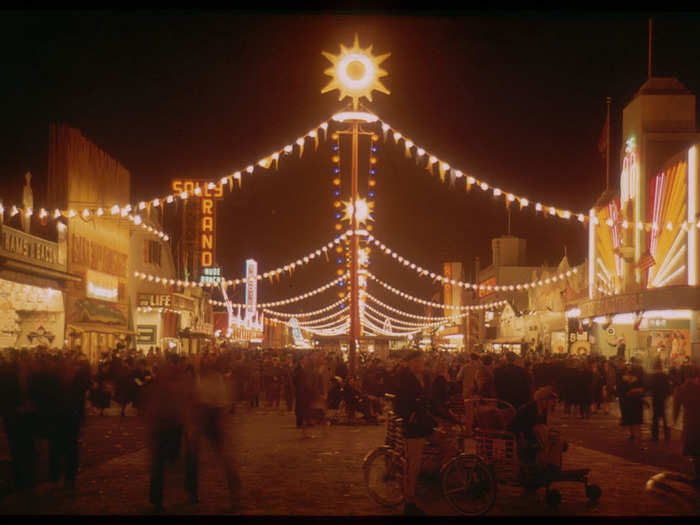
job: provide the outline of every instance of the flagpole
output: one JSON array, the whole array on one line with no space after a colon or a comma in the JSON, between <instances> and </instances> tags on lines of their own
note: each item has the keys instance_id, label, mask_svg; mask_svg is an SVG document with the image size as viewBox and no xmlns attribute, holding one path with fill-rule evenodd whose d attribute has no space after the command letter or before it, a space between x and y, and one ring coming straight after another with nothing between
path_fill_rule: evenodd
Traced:
<instances>
[{"instance_id":1,"label":"flagpole","mask_svg":"<svg viewBox=\"0 0 700 525\"><path fill-rule=\"evenodd\" d=\"M652 79L652 18L649 18L649 31L648 54L648 79Z\"/></svg>"},{"instance_id":2,"label":"flagpole","mask_svg":"<svg viewBox=\"0 0 700 525\"><path fill-rule=\"evenodd\" d=\"M610 186L610 110L611 98L606 96L607 113L607 117L606 148L606 190L609 190Z\"/></svg>"}]
</instances>

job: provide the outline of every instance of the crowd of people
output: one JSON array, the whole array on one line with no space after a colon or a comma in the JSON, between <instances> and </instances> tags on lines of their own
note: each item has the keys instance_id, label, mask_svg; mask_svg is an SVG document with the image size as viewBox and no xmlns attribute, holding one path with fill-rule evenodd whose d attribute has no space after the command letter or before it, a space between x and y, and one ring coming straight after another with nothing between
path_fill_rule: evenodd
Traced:
<instances>
[{"instance_id":1,"label":"crowd of people","mask_svg":"<svg viewBox=\"0 0 700 525\"><path fill-rule=\"evenodd\" d=\"M119 345L91 365L81 352L42 348L0 351L0 400L5 431L10 447L15 487L22 491L36 484L36 441L47 439L51 481L58 482L62 476L67 487L74 487L78 466L79 438L87 407L102 415L113 403L121 408L122 417L130 404L148 421L152 461L150 503L162 511L164 471L184 450L187 490L193 502L198 501L197 476L201 440L208 440L219 455L228 480L232 503L237 503L241 488L230 437L225 435L224 416L239 409L293 414L303 437L313 438L315 428L323 428L342 412L350 422L380 423L386 415L385 393L429 399L429 414L454 423L454 399L496 398L511 404L514 413L495 413L493 424L505 428L514 421L542 418L541 409L554 398L568 414L588 420L596 411L606 414L619 409L620 423L629 429L629 440L639 441L645 403L650 403L653 439L670 438L667 398L673 397L673 421L678 417L680 407L684 407L684 454L699 457L697 420L700 385L696 367L689 363L677 369L664 370L659 361L647 370L633 359L571 356L546 356L533 352L526 355L432 351L414 353L393 352L383 358L360 351L352 368L340 351L260 350L234 348L227 345L212 345L198 354L185 356L152 349L145 353ZM408 436L427 432L420 429L423 413L417 415L404 406L395 407L413 427L407 428ZM472 429L475 416L467 402L459 420L467 430ZM418 354L423 362L419 367L411 364ZM519 416L521 409L530 415Z\"/></svg>"}]
</instances>

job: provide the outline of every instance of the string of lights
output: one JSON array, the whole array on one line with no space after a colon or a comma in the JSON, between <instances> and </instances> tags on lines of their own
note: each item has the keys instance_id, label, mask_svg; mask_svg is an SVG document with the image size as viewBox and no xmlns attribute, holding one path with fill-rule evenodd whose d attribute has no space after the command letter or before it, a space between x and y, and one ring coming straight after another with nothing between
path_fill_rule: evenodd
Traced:
<instances>
[{"instance_id":1,"label":"string of lights","mask_svg":"<svg viewBox=\"0 0 700 525\"><path fill-rule=\"evenodd\" d=\"M276 276L278 276L284 272L289 272L301 266L308 264L321 255L326 253L336 245L340 245L344 240L353 235L352 231L349 230L322 247L294 261L274 269L265 272L256 276L258 282L269 277L271 281ZM135 276L167 286L178 284L178 286L208 288L217 287L223 282L228 286L234 286L246 283L246 278L240 278L233 280L227 280L223 278L216 279L210 282L202 282L183 280L165 279L149 273L135 272Z\"/></svg>"},{"instance_id":2,"label":"string of lights","mask_svg":"<svg viewBox=\"0 0 700 525\"><path fill-rule=\"evenodd\" d=\"M570 276L578 272L577 267L572 269L547 278L543 280L507 285L485 285L465 282L453 279L449 279L426 269L408 260L389 248L367 232L368 239L380 248L381 252L393 258L400 264L417 272L419 276L427 276L444 284L449 284L467 289L497 291L511 291L531 288L548 285Z\"/></svg>"},{"instance_id":3,"label":"string of lights","mask_svg":"<svg viewBox=\"0 0 700 525\"><path fill-rule=\"evenodd\" d=\"M264 308L272 306L277 306L291 304L309 298L325 291L335 285L347 276L342 276L316 289L301 295L294 297L278 301L266 303L261 303L257 305L257 308ZM225 306L228 304L224 301L209 300L210 304L218 306ZM231 306L236 307L246 307L247 305L239 303L230 303Z\"/></svg>"},{"instance_id":4,"label":"string of lights","mask_svg":"<svg viewBox=\"0 0 700 525\"><path fill-rule=\"evenodd\" d=\"M300 318L305 317L309 317L320 314L333 309L340 305L344 305L346 301L345 299L340 299L334 303L323 308L311 312L299 313L291 313L279 312L263 308L263 312L264 311L269 314L274 315L281 317L296 317Z\"/></svg>"},{"instance_id":5,"label":"string of lights","mask_svg":"<svg viewBox=\"0 0 700 525\"><path fill-rule=\"evenodd\" d=\"M409 327L428 327L435 323L440 324L447 322L454 322L470 314L469 312L465 312L450 318L438 318L433 320L433 323L416 323L394 318L379 310L374 308L368 304L364 304L364 309L365 308L374 314L383 316L388 319L393 323Z\"/></svg>"},{"instance_id":6,"label":"string of lights","mask_svg":"<svg viewBox=\"0 0 700 525\"><path fill-rule=\"evenodd\" d=\"M408 313L390 306L384 303L369 293L366 293L365 296L377 304L397 314L405 316L410 318L422 320L448 320L452 317L436 317L422 316ZM502 300L482 305L469 305L472 307L468 311L479 310L494 309L506 304L506 300Z\"/></svg>"},{"instance_id":7,"label":"string of lights","mask_svg":"<svg viewBox=\"0 0 700 525\"><path fill-rule=\"evenodd\" d=\"M280 158L293 153L295 145L301 158L307 139L314 139L314 148L318 148L319 134L326 135L331 118L330 117L297 139L293 144L289 144L263 157L246 167L235 171L228 175L212 181L203 183L202 187L196 187L191 193L196 197L206 196L209 191L216 190L217 186L225 187L226 184L232 192L235 180L241 187L243 174L252 175L257 168L269 169L273 164L277 170ZM124 218L132 210L142 210L174 203L177 197L184 201L190 197L190 192L183 191L177 194L170 194L154 198L134 205L128 204L115 204L99 208L89 207L78 207L67 210L61 210L57 209L50 213L42 207L38 217L58 219L62 216L68 218L80 215L87 219L92 215L102 216L109 209L112 215L121 214ZM15 205L7 205L11 217L18 214L30 216L35 212L30 208L25 209ZM4 207L0 204L0 216L4 213Z\"/></svg>"},{"instance_id":8,"label":"string of lights","mask_svg":"<svg viewBox=\"0 0 700 525\"><path fill-rule=\"evenodd\" d=\"M44 208L40 208L37 216L44 225L44 221L57 220L62 218L71 219L79 217L86 222L96 218L104 217L107 213L104 208L83 208L78 211L75 209L62 210L57 208L50 212ZM164 232L148 224L138 215L131 214L131 206L127 206L122 209L117 206L111 209L109 215L113 216L118 215L131 221L136 225L166 241L169 241L169 236ZM19 216L21 218L34 216L35 211L31 208L23 208L12 205L8 211L9 219ZM5 222L4 214L6 209L0 202L0 224Z\"/></svg>"}]
</instances>

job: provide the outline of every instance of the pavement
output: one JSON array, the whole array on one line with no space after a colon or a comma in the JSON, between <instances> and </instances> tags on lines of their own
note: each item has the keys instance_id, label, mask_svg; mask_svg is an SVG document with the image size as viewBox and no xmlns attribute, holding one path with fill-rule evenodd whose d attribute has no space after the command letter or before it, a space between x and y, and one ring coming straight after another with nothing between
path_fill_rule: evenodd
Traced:
<instances>
[{"instance_id":1,"label":"pavement","mask_svg":"<svg viewBox=\"0 0 700 525\"><path fill-rule=\"evenodd\" d=\"M384 508L375 503L366 492L361 468L364 455L384 441L385 426L336 426L315 430L316 438L304 438L295 425L294 415L285 411L242 408L225 420L230 452L236 459L243 486L240 503L236 509L231 508L221 461L209 446L202 448L199 504L188 503L184 485L184 469L182 459L166 473L165 515L364 516L400 516L402 508ZM675 451L679 445L677 432L671 442L631 444L615 417L596 414L586 420L558 413L551 418L571 445L564 459L564 468L591 468L589 482L601 486L602 496L596 504L588 503L581 483L560 483L552 486L561 492L562 504L553 510L544 503L544 489L529 494L519 487L498 486L498 500L488 516L677 516L698 516L700 509L697 490L682 481L688 466ZM0 501L0 513L7 515L147 515L153 512L148 500L150 454L145 445L146 428L143 420L130 411L124 419L110 410L105 417L89 416L82 434L81 463L77 486L74 492L43 482L32 492L7 494ZM441 496L439 484L427 481L418 486L419 505L431 515L455 515L453 511ZM7 446L0 435L0 461Z\"/></svg>"}]
</instances>

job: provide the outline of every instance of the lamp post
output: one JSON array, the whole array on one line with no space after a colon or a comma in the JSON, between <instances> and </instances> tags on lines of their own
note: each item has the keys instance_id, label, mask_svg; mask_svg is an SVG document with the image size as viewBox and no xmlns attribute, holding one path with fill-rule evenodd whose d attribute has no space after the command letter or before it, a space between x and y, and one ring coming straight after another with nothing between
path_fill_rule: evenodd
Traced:
<instances>
[{"instance_id":1,"label":"lamp post","mask_svg":"<svg viewBox=\"0 0 700 525\"><path fill-rule=\"evenodd\" d=\"M369 208L366 202L359 198L358 170L359 158L359 136L363 134L373 134L360 129L361 122L376 122L378 118L370 113L360 111L359 100L362 96L372 102L372 90L377 90L389 95L390 93L379 79L388 74L378 66L391 55L389 53L376 57L371 54L372 45L365 49L360 48L358 37L356 34L353 47L347 48L341 44L340 54L334 55L323 51L323 54L333 65L324 72L333 79L321 90L321 94L336 89L340 92L339 101L347 97L352 98L352 111L339 113L332 118L336 121L350 123L350 128L339 133L352 135L351 191L350 198L346 211L346 217L349 221L352 233L350 244L350 303L349 348L350 374L354 376L358 341L361 334L358 268L359 248L358 226L369 218Z\"/></svg>"}]
</instances>

